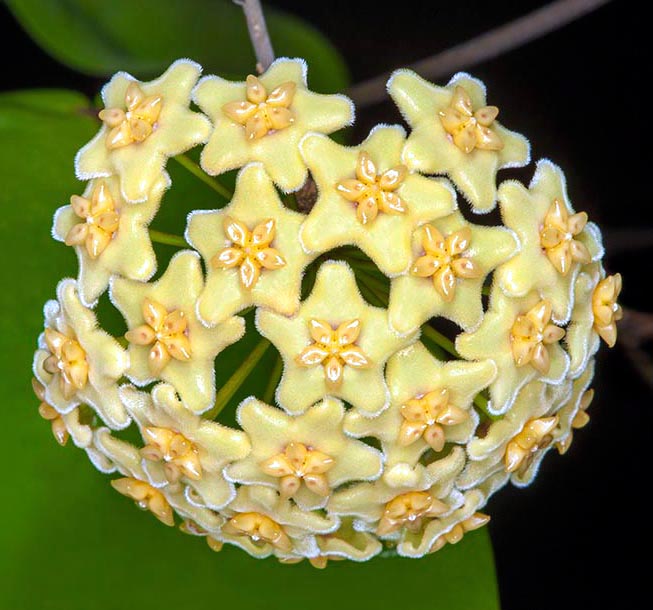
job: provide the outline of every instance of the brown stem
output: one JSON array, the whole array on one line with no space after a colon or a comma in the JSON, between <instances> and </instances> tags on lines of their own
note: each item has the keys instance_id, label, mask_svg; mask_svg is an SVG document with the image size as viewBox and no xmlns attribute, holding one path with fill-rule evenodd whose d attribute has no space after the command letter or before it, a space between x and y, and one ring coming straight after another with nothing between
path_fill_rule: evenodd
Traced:
<instances>
[{"instance_id":1,"label":"brown stem","mask_svg":"<svg viewBox=\"0 0 653 610\"><path fill-rule=\"evenodd\" d=\"M274 52L268 32L266 23L261 4L259 0L233 0L236 4L242 7L246 18L250 39L256 55L258 72L262 73L271 65L275 58Z\"/></svg>"},{"instance_id":2,"label":"brown stem","mask_svg":"<svg viewBox=\"0 0 653 610\"><path fill-rule=\"evenodd\" d=\"M625 308L623 318L618 325L618 341L635 368L642 377L649 387L653 389L653 356L645 348L646 343L653 340L653 313L637 311Z\"/></svg>"},{"instance_id":3,"label":"brown stem","mask_svg":"<svg viewBox=\"0 0 653 610\"><path fill-rule=\"evenodd\" d=\"M463 43L419 61L408 67L428 79L435 79L452 74L456 71L482 62L524 45L564 26L609 2L611 0L557 0L530 13ZM386 84L391 72L387 72L371 79L352 86L347 93L359 107L373 104L383 101L386 97Z\"/></svg>"}]
</instances>

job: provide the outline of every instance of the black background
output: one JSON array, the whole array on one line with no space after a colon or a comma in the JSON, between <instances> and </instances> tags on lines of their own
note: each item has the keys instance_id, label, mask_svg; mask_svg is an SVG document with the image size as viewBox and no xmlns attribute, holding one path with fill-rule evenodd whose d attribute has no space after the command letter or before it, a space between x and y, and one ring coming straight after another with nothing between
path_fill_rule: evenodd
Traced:
<instances>
[{"instance_id":1,"label":"black background","mask_svg":"<svg viewBox=\"0 0 653 610\"><path fill-rule=\"evenodd\" d=\"M570 197L576 209L585 210L606 232L606 268L624 275L623 305L640 310L650 310L651 258L653 247L629 249L614 239L614 230L652 227L652 178L653 105L645 87L651 80L649 20L638 14L636 3L618 0L528 46L468 69L487 83L490 103L500 106L504 124L531 138L534 160L546 156L562 166L568 177ZM643 495L648 491L649 449L651 438L651 391L618 347L599 356L590 426L575 434L573 446L565 457L549 453L534 484L525 490L507 488L492 499L486 511L492 514L491 528L504 610L591 607L617 602L622 609L643 605L648 596L651 540L649 509ZM280 0L271 2L309 20L335 43L345 56L355 82L428 56L544 4L540 2L403 1L393 8L370 2L316 2ZM69 87L94 95L102 83L69 70L49 58L20 29L4 6L0 3L0 30L3 42L12 52L2 63L2 88ZM376 122L399 122L399 115L390 101L359 111L356 132L359 141ZM522 175L528 181L532 167Z\"/></svg>"}]
</instances>

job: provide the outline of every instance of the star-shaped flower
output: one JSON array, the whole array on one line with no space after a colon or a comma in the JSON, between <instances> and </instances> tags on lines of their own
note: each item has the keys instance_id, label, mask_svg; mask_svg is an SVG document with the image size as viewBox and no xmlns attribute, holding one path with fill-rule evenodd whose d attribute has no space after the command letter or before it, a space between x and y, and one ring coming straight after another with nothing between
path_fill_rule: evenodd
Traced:
<instances>
[{"instance_id":1,"label":"star-shaped flower","mask_svg":"<svg viewBox=\"0 0 653 610\"><path fill-rule=\"evenodd\" d=\"M304 414L293 417L278 409L250 397L239 406L237 416L239 423L252 441L252 451L248 456L233 463L225 471L225 477L240 484L269 486L280 490L282 497L291 497L301 509L310 510L324 506L328 497L336 487L353 480L369 480L379 477L382 467L382 457L380 452L360 442L347 437L341 428L345 412L341 402L330 397L308 409Z\"/></svg>"},{"instance_id":2,"label":"star-shaped flower","mask_svg":"<svg viewBox=\"0 0 653 610\"><path fill-rule=\"evenodd\" d=\"M375 436L381 440L385 456L385 479L391 480L394 475L393 469L398 465L400 470L407 465L417 471L425 468L419 462L421 456L430 448L437 453L442 451L446 443L467 443L478 423L478 417L472 407L473 398L496 377L496 365L490 360L475 362L454 361L443 363L434 358L422 344L418 342L391 357L386 368L386 377L391 396L390 407L375 419L366 418L356 411L350 411L347 415L344 428L347 434L357 437Z\"/></svg>"},{"instance_id":3,"label":"star-shaped flower","mask_svg":"<svg viewBox=\"0 0 653 610\"><path fill-rule=\"evenodd\" d=\"M382 480L371 483L359 483L336 493L330 500L327 508L330 513L344 517L355 517L354 528L358 531L369 531L380 537L398 541L400 546L406 540L425 531L433 520L452 514L462 503L463 497L453 486L453 481L460 473L465 463L464 450L458 449L455 454L439 461L431 470L430 476L422 478L417 484L410 485L406 484L391 486Z\"/></svg>"},{"instance_id":4,"label":"star-shaped flower","mask_svg":"<svg viewBox=\"0 0 653 610\"><path fill-rule=\"evenodd\" d=\"M584 427L591 421L587 411L594 397L594 390L589 388L594 376L594 360L590 361L582 375L573 381L571 397L558 412L559 421L558 426L554 432L554 439L555 445L561 455L568 451L573 441L574 431Z\"/></svg>"},{"instance_id":5,"label":"star-shaped flower","mask_svg":"<svg viewBox=\"0 0 653 610\"><path fill-rule=\"evenodd\" d=\"M261 164L255 163L243 168L238 176L234 198L228 206L219 210L194 212L189 215L186 237L189 243L200 252L206 262L207 280L198 300L197 311L204 322L213 326L249 305L262 306L287 316L295 313L299 305L302 275L305 267L314 257L307 255L301 247L298 236L304 216L283 206L271 181Z\"/></svg>"},{"instance_id":6,"label":"star-shaped flower","mask_svg":"<svg viewBox=\"0 0 653 610\"><path fill-rule=\"evenodd\" d=\"M307 90L306 65L302 59L277 59L261 77L249 76L246 82L232 82L213 75L203 78L194 91L193 98L198 105L213 121L214 128L209 141L202 152L201 165L208 174L215 175L243 166L254 160L262 163L274 182L287 192L299 189L306 179L307 171L298 150L299 141L309 131L329 134L352 123L354 115L353 103L344 95L320 95Z\"/></svg>"},{"instance_id":7,"label":"star-shaped flower","mask_svg":"<svg viewBox=\"0 0 653 610\"><path fill-rule=\"evenodd\" d=\"M478 512L487 499L481 490L475 489L466 492L462 497L455 510L451 511L446 515L429 520L423 529L415 531L406 531L401 542L397 547L397 551L400 556L415 558L421 557L428 553L432 553L440 549L445 543L454 544L458 543L466 532L472 531L481 527L489 521L489 517Z\"/></svg>"},{"instance_id":8,"label":"star-shaped flower","mask_svg":"<svg viewBox=\"0 0 653 610\"><path fill-rule=\"evenodd\" d=\"M154 182L146 201L137 205L125 203L120 193L119 180L116 176L91 181L82 196L72 196L70 205L60 207L54 215L53 237L75 248L79 263L78 286L80 298L85 305L91 306L107 288L111 275L118 275L135 280L146 281L156 272L156 259L147 228L157 212L162 196L170 184L169 176L163 171Z\"/></svg>"},{"instance_id":9,"label":"star-shaped flower","mask_svg":"<svg viewBox=\"0 0 653 610\"><path fill-rule=\"evenodd\" d=\"M546 383L559 384L568 372L569 358L559 343L565 331L551 323L551 305L533 292L522 298L507 298L495 284L490 296L490 306L481 324L475 331L459 334L456 340L456 349L465 358L471 360L490 359L495 362L500 373L489 388L491 400L488 407L492 414L503 414L510 408L519 389L531 380L538 379Z\"/></svg>"},{"instance_id":10,"label":"star-shaped flower","mask_svg":"<svg viewBox=\"0 0 653 610\"><path fill-rule=\"evenodd\" d=\"M257 329L277 347L284 361L284 372L277 391L277 401L288 412L294 414L302 413L311 405L328 395L340 397L372 416L387 408L388 392L383 376L384 363L392 354L414 341L416 336L400 337L389 328L386 310L370 306L361 298L352 270L344 263L330 261L321 265L311 294L302 304L296 316L290 319L270 311L260 309L257 313ZM334 331L338 340L333 343Z\"/></svg>"},{"instance_id":11,"label":"star-shaped flower","mask_svg":"<svg viewBox=\"0 0 653 610\"><path fill-rule=\"evenodd\" d=\"M412 248L413 264L408 273L392 280L389 304L390 323L398 332L405 333L418 327L430 318L436 316L448 318L467 331L479 325L483 314L482 301L482 289L485 278L494 268L510 259L518 250L518 241L513 232L503 227L485 227L468 223L458 211L423 226L414 232Z\"/></svg>"},{"instance_id":12,"label":"star-shaped flower","mask_svg":"<svg viewBox=\"0 0 653 610\"><path fill-rule=\"evenodd\" d=\"M80 302L76 281L64 278L57 286L57 300L48 301L44 307L45 331L39 338L39 347L34 356L34 375L44 387L44 400L61 414L69 414L80 404L88 404L111 428L123 428L129 425L130 419L119 398L117 382L125 373L129 365L128 355L115 339L99 328L95 314Z\"/></svg>"},{"instance_id":13,"label":"star-shaped flower","mask_svg":"<svg viewBox=\"0 0 653 610\"><path fill-rule=\"evenodd\" d=\"M151 398L148 393L138 391L132 386L123 386L119 394L127 410L139 426L145 445L141 452L143 458L142 465L150 484L157 488L168 487L175 490L182 488L188 500L193 504L219 510L236 496L232 485L226 481L222 474L224 467L232 461L244 458L252 450L247 435L196 415L180 402L173 387L167 384L160 384L152 390Z\"/></svg>"},{"instance_id":14,"label":"star-shaped flower","mask_svg":"<svg viewBox=\"0 0 653 610\"><path fill-rule=\"evenodd\" d=\"M599 229L592 223L586 223L586 214L575 214L567 196L565 178L561 169L547 160L540 160L528 190L518 181L506 181L499 188L499 202L504 223L517 234L521 245L519 253L497 270L495 277L504 292L511 296L521 297L534 290L552 303L555 320L565 323L569 318L572 304L572 292L575 279L582 265L600 259L603 254Z\"/></svg>"},{"instance_id":15,"label":"star-shaped flower","mask_svg":"<svg viewBox=\"0 0 653 610\"><path fill-rule=\"evenodd\" d=\"M268 487L247 485L239 487L236 499L224 510L227 520L218 539L239 546L255 557L266 557L273 554L284 557L293 554L304 556L317 556L319 552L315 538L315 534L329 534L339 527L339 518L322 514L318 511L305 511L299 508L289 500L281 498L276 491Z\"/></svg>"},{"instance_id":16,"label":"star-shaped flower","mask_svg":"<svg viewBox=\"0 0 653 610\"><path fill-rule=\"evenodd\" d=\"M497 107L486 105L486 91L483 83L465 73L457 73L444 88L429 83L410 70L396 70L388 81L388 91L412 129L403 153L403 162L411 169L430 174L447 174L471 203L474 211L484 213L494 208L496 201L496 174L500 168L526 166L530 160L530 145L524 137L503 127L495 119L498 113Z\"/></svg>"},{"instance_id":17,"label":"star-shaped flower","mask_svg":"<svg viewBox=\"0 0 653 610\"><path fill-rule=\"evenodd\" d=\"M120 493L135 501L138 506L153 513L155 517L168 526L173 526L175 512L185 519L190 520L206 531L217 534L225 519L213 511L193 504L186 498L181 487L171 487L157 488L150 483L142 465L143 459L138 448L111 435L108 429L100 428L94 433L96 446L112 463L122 477L111 481L111 485Z\"/></svg>"},{"instance_id":18,"label":"star-shaped flower","mask_svg":"<svg viewBox=\"0 0 653 610\"><path fill-rule=\"evenodd\" d=\"M78 152L75 163L77 177L82 180L118 175L122 197L128 202L141 202L146 200L152 187L160 177L168 157L180 154L198 144L205 142L210 132L210 123L206 117L189 109L191 92L201 73L201 67L193 61L181 59L173 63L163 75L154 81L141 83L125 72L118 72L102 90L102 97L105 108L100 114L103 125L97 135Z\"/></svg>"},{"instance_id":19,"label":"star-shaped flower","mask_svg":"<svg viewBox=\"0 0 653 610\"><path fill-rule=\"evenodd\" d=\"M399 126L382 126L374 129L365 141L355 147L344 147L321 135L309 133L300 144L300 150L318 186L319 196L301 231L301 239L306 251L323 252L347 244L357 245L373 260L384 273L392 276L405 272L411 262L411 236L415 227L428 221L447 215L456 208L455 197L448 183L409 172L401 161L401 153L405 138L405 131Z\"/></svg>"},{"instance_id":20,"label":"star-shaped flower","mask_svg":"<svg viewBox=\"0 0 653 610\"><path fill-rule=\"evenodd\" d=\"M205 327L197 318L195 305L203 286L203 277L198 254L191 251L182 251L174 256L162 277L154 283L148 284L116 277L112 279L110 290L112 301L124 316L129 329L126 337L130 343L129 352L131 361L127 376L137 385L146 385L158 379L171 383L179 394L184 405L196 413L201 413L212 406L215 397L214 360L218 353L241 338L244 332L244 322L242 318L234 317L211 329Z\"/></svg>"}]
</instances>

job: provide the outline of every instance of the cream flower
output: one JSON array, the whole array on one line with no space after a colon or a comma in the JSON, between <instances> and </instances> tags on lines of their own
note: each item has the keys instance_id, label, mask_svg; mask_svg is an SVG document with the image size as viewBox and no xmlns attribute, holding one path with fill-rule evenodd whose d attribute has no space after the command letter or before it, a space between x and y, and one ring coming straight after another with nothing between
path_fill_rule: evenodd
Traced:
<instances>
[{"instance_id":1,"label":"cream flower","mask_svg":"<svg viewBox=\"0 0 653 610\"><path fill-rule=\"evenodd\" d=\"M582 375L573 381L571 395L558 412L559 422L554 434L555 445L561 455L568 451L572 443L575 430L585 427L591 421L586 409L591 405L594 395L594 390L589 388L593 380L594 374L594 361L591 359Z\"/></svg>"},{"instance_id":2,"label":"cream flower","mask_svg":"<svg viewBox=\"0 0 653 610\"><path fill-rule=\"evenodd\" d=\"M391 357L386 367L386 377L391 396L390 407L375 419L366 418L356 411L351 411L347 414L344 427L346 433L356 437L374 436L381 440L385 456L385 481L392 481L396 473L408 466L416 471L425 468L418 461L429 448L438 453L444 449L445 443L467 443L478 423L478 417L472 407L472 402L476 394L489 385L496 376L496 365L490 360L475 362L452 361L445 363L436 360L419 341Z\"/></svg>"},{"instance_id":3,"label":"cream flower","mask_svg":"<svg viewBox=\"0 0 653 610\"><path fill-rule=\"evenodd\" d=\"M243 166L254 160L262 163L273 181L287 192L299 189L306 179L307 171L298 151L299 140L309 131L328 134L353 123L354 111L351 101L343 95L320 95L307 90L306 65L302 59L277 59L261 77L249 76L246 82L233 82L214 76L204 77L194 90L193 98L198 105L213 120L214 130L202 153L201 166L207 173L214 175Z\"/></svg>"},{"instance_id":4,"label":"cream flower","mask_svg":"<svg viewBox=\"0 0 653 610\"><path fill-rule=\"evenodd\" d=\"M191 91L201 73L201 67L193 61L183 59L174 62L162 76L151 82L141 83L125 72L118 72L102 90L102 97L105 108L100 114L103 125L97 135L78 152L75 163L77 177L82 180L118 175L123 199L129 202L141 202L146 200L155 182L160 179L167 158L181 153L207 140L210 130L210 123L206 117L189 109Z\"/></svg>"},{"instance_id":5,"label":"cream flower","mask_svg":"<svg viewBox=\"0 0 653 610\"><path fill-rule=\"evenodd\" d=\"M308 407L327 395L339 397L371 415L378 413L388 406L388 391L383 376L383 368L387 359L395 352L415 340L415 336L401 338L389 329L386 310L369 306L361 297L352 271L346 264L333 261L321 264L312 293L302 304L296 316L290 319L266 310L258 310L256 321L258 330L277 347L284 361L284 372L277 391L277 401L287 412L295 414L304 412Z\"/></svg>"},{"instance_id":6,"label":"cream flower","mask_svg":"<svg viewBox=\"0 0 653 610\"><path fill-rule=\"evenodd\" d=\"M582 213L575 214L567 196L565 178L560 168L547 160L540 160L528 190L518 181L504 181L499 190L499 202L504 223L518 235L521 245L519 253L496 270L495 278L505 293L511 296L521 297L532 291L538 291L541 296L551 302L555 320L563 323L569 320L571 311L573 286L581 265L600 259L603 254L600 233L596 225L587 222L587 215Z\"/></svg>"},{"instance_id":7,"label":"cream flower","mask_svg":"<svg viewBox=\"0 0 653 610\"><path fill-rule=\"evenodd\" d=\"M51 428L54 438L61 446L65 446L71 437L76 447L84 449L93 465L100 471L106 473L113 471L113 464L93 446L93 430L89 421L92 417L92 410L82 407L76 407L67 413L60 413L46 401L45 388L37 379L32 378L32 387L36 396L40 402L38 409L39 415L51 424Z\"/></svg>"},{"instance_id":8,"label":"cream flower","mask_svg":"<svg viewBox=\"0 0 653 610\"><path fill-rule=\"evenodd\" d=\"M196 316L195 305L203 286L203 278L198 254L191 251L182 251L174 256L163 276L154 283L149 284L113 277L110 288L111 300L125 317L129 330L126 337L130 343L129 350L131 362L127 375L137 385L146 385L157 379L172 383L185 405L197 414L211 408L215 397L214 360L219 352L241 338L244 332L244 322L242 318L230 318L215 328L209 329L202 325Z\"/></svg>"},{"instance_id":9,"label":"cream flower","mask_svg":"<svg viewBox=\"0 0 653 610\"><path fill-rule=\"evenodd\" d=\"M57 300L48 301L44 307L45 331L39 338L39 348L35 353L33 366L35 378L45 387L44 400L62 414L67 414L80 404L88 404L111 428L125 428L130 420L118 396L117 382L125 373L129 365L128 355L112 337L98 328L95 314L80 302L76 282L71 279L64 279L57 285Z\"/></svg>"},{"instance_id":10,"label":"cream flower","mask_svg":"<svg viewBox=\"0 0 653 610\"><path fill-rule=\"evenodd\" d=\"M95 445L113 464L122 477L111 481L112 486L120 493L135 501L140 508L150 511L159 520L169 526L174 526L174 511L184 519L191 520L207 531L217 534L224 520L221 516L206 508L195 506L187 500L182 489L173 487L157 488L150 484L142 465L143 461L140 450L128 443L118 439L111 435L108 429L100 428L95 433Z\"/></svg>"},{"instance_id":11,"label":"cream flower","mask_svg":"<svg viewBox=\"0 0 653 610\"><path fill-rule=\"evenodd\" d=\"M489 388L490 398L488 409L493 414L504 414L511 406L519 389L535 378L550 384L559 384L564 378L569 368L569 357L559 344L559 339L564 336L564 331L551 323L551 305L533 293L523 298L507 298L496 285L491 292L489 309L477 330L460 334L456 339L456 349L465 358L471 360L490 359L495 362L500 373Z\"/></svg>"},{"instance_id":12,"label":"cream flower","mask_svg":"<svg viewBox=\"0 0 653 610\"><path fill-rule=\"evenodd\" d=\"M160 384L152 390L151 399L148 393L137 391L133 386L123 386L120 392L121 398L128 412L138 424L145 446L141 451L143 469L152 485L157 488L183 489L187 499L193 504L218 510L235 497L235 489L222 476L223 469L231 461L244 458L252 448L246 434L240 431L231 429L209 420L203 419L186 408L177 397L174 388L167 384Z\"/></svg>"},{"instance_id":13,"label":"cream flower","mask_svg":"<svg viewBox=\"0 0 653 610\"><path fill-rule=\"evenodd\" d=\"M227 519L217 540L237 545L255 557L266 557L272 554L286 556L294 553L301 556L315 556L320 553L314 535L331 533L339 527L339 521L337 517L325 515L317 511L304 511L293 504L290 500L281 498L275 490L261 486L243 486L238 489L237 498L223 511Z\"/></svg>"},{"instance_id":14,"label":"cream flower","mask_svg":"<svg viewBox=\"0 0 653 610\"><path fill-rule=\"evenodd\" d=\"M318 186L319 196L301 230L301 239L306 251L323 252L347 244L357 245L373 260L384 273L392 276L406 271L411 262L411 235L416 226L451 213L456 207L455 196L447 182L410 173L401 162L401 153L405 137L405 131L400 126L382 126L374 129L365 141L355 147L344 147L319 134L308 134L300 144L300 151Z\"/></svg>"},{"instance_id":15,"label":"cream flower","mask_svg":"<svg viewBox=\"0 0 653 610\"><path fill-rule=\"evenodd\" d=\"M400 544L413 534L420 535L428 526L431 521L453 513L462 503L463 497L453 486L454 479L460 474L465 462L464 451L456 447L449 456L430 465L428 475L424 476L417 484L406 484L391 486L383 481L356 484L336 493L329 501L327 508L330 513L346 517L355 517L354 528L358 531L368 531L383 539L398 540Z\"/></svg>"},{"instance_id":16,"label":"cream flower","mask_svg":"<svg viewBox=\"0 0 653 610\"><path fill-rule=\"evenodd\" d=\"M430 546L429 553L437 552L447 544L456 544L461 541L466 533L477 530L487 524L490 520L490 516L480 512L476 512L458 523L451 529L445 533L440 535Z\"/></svg>"},{"instance_id":17,"label":"cream flower","mask_svg":"<svg viewBox=\"0 0 653 610\"><path fill-rule=\"evenodd\" d=\"M465 533L480 528L490 520L488 516L478 512L485 502L486 498L480 490L472 490L465 493L455 510L451 511L446 515L437 517L428 521L424 528L413 531L407 530L397 547L397 551L400 556L416 558L421 557L428 553L437 552L445 543L454 544L459 543Z\"/></svg>"},{"instance_id":18,"label":"cream flower","mask_svg":"<svg viewBox=\"0 0 653 610\"><path fill-rule=\"evenodd\" d=\"M234 198L228 206L219 210L194 212L189 215L186 239L204 258L208 272L206 284L199 297L197 311L202 320L208 324L216 324L250 305L262 306L286 315L294 314L299 306L302 273L307 264L314 258L305 254L300 245L298 235L304 216L288 209L282 204L270 179L261 164L249 164L239 173Z\"/></svg>"},{"instance_id":19,"label":"cream flower","mask_svg":"<svg viewBox=\"0 0 653 610\"><path fill-rule=\"evenodd\" d=\"M496 174L500 168L525 166L530 160L530 145L524 137L506 129L494 120L498 112L496 107L486 106L486 90L482 82L464 73L457 73L445 87L435 86L408 69L396 70L388 81L388 91L412 130L403 152L403 162L411 169L426 173L447 174L470 202L476 212L484 213L494 208L496 201Z\"/></svg>"},{"instance_id":20,"label":"cream flower","mask_svg":"<svg viewBox=\"0 0 653 610\"><path fill-rule=\"evenodd\" d=\"M301 509L310 510L324 506L329 495L339 486L352 480L369 480L379 477L382 467L382 456L378 451L360 442L347 437L342 430L344 407L340 401L330 397L311 407L304 414L294 417L251 397L239 405L237 414L238 422L251 439L252 451L248 456L233 463L225 471L225 477L240 484L269 486L279 490L282 497L291 497Z\"/></svg>"},{"instance_id":21,"label":"cream flower","mask_svg":"<svg viewBox=\"0 0 653 610\"><path fill-rule=\"evenodd\" d=\"M320 554L307 558L311 565L319 570L327 567L329 561L336 561L348 559L359 562L367 561L382 551L383 547L379 540L374 536L366 532L359 532L354 529L353 519L344 519L338 530L330 534L326 534L315 536ZM280 562L287 564L300 563L305 557L291 555L286 557L280 557Z\"/></svg>"},{"instance_id":22,"label":"cream flower","mask_svg":"<svg viewBox=\"0 0 653 610\"><path fill-rule=\"evenodd\" d=\"M527 384L519 391L512 407L502 418L496 420L489 425L482 436L477 436L470 441L467 448L471 461L456 482L459 488L485 487L490 488L492 493L502 486L508 476L516 486L527 486L534 478L545 455L553 447L556 439L565 435L560 429L561 422L568 429L558 412L568 403L572 389L572 383L563 383L558 386L551 386L538 381L534 381Z\"/></svg>"},{"instance_id":23,"label":"cream flower","mask_svg":"<svg viewBox=\"0 0 653 610\"><path fill-rule=\"evenodd\" d=\"M409 332L436 315L448 318L467 331L477 327L483 315L482 300L482 290L485 277L494 269L511 258L518 250L518 241L513 232L503 227L485 227L468 223L458 211L450 215L427 224L416 230L413 235L412 252L413 263L408 273L392 280L389 303L390 324L400 333Z\"/></svg>"},{"instance_id":24,"label":"cream flower","mask_svg":"<svg viewBox=\"0 0 653 610\"><path fill-rule=\"evenodd\" d=\"M115 274L135 280L147 281L156 272L156 259L147 228L157 212L162 196L170 184L169 176L163 171L154 182L145 202L137 205L125 203L120 194L119 179L115 176L91 181L82 196L71 196L71 205L60 207L54 215L53 237L75 248L79 263L78 286L82 302L90 307L107 288L111 275Z\"/></svg>"}]
</instances>

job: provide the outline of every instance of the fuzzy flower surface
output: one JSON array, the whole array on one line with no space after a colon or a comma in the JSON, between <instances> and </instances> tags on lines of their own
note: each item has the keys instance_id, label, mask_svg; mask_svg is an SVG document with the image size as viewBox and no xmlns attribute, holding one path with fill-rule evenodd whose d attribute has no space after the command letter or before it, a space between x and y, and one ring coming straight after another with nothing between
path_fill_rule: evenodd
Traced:
<instances>
[{"instance_id":1,"label":"fuzzy flower surface","mask_svg":"<svg viewBox=\"0 0 653 610\"><path fill-rule=\"evenodd\" d=\"M278 349L284 361L284 373L277 391L277 402L290 413L301 413L314 403L328 395L340 398L371 415L379 413L389 405L389 396L383 373L384 364L392 354L415 340L415 336L401 337L390 329L386 310L368 305L360 295L353 272L345 263L327 262L320 267L312 293L302 304L296 316L288 318L266 310L258 310L257 327Z\"/></svg>"},{"instance_id":2,"label":"fuzzy flower surface","mask_svg":"<svg viewBox=\"0 0 653 610\"><path fill-rule=\"evenodd\" d=\"M314 257L306 254L301 247L298 237L303 215L288 209L282 204L271 180L260 163L252 163L239 172L235 194L230 204L219 210L193 212L189 218L186 234L188 240L201 254L208 270L206 283L198 299L197 310L202 320L211 326L217 324L250 305L264 307L284 315L293 315L299 308L301 281L305 267Z\"/></svg>"},{"instance_id":3,"label":"fuzzy flower surface","mask_svg":"<svg viewBox=\"0 0 653 610\"><path fill-rule=\"evenodd\" d=\"M128 202L142 202L147 200L149 192L162 173L167 159L206 141L210 131L210 123L205 116L189 109L191 92L201 73L201 66L189 60L181 59L173 63L163 75L156 80L144 83L124 72L118 72L102 90L102 98L105 108L98 115L103 124L96 136L78 152L75 163L77 177L83 180L118 175L122 197Z\"/></svg>"},{"instance_id":4,"label":"fuzzy flower surface","mask_svg":"<svg viewBox=\"0 0 653 610\"><path fill-rule=\"evenodd\" d=\"M295 191L303 185L308 172L297 147L300 141L307 132L329 134L353 123L354 112L352 102L343 95L324 95L309 91L307 84L307 66L303 60L283 58L277 60L259 77L250 75L245 82L232 82L216 76L204 77L193 93L194 100L213 122L213 131L202 153L201 162L203 168L208 174L215 175L244 166L253 161L261 163L274 182L285 192Z\"/></svg>"},{"instance_id":5,"label":"fuzzy flower surface","mask_svg":"<svg viewBox=\"0 0 653 610\"><path fill-rule=\"evenodd\" d=\"M388 91L412 130L403 152L403 159L407 166L423 173L448 175L476 211L483 214L496 206L496 177L498 169L525 166L530 161L530 147L526 138L505 128L495 120L498 113L498 108L486 105L486 89L482 82L465 73L457 73L445 87L433 85L410 70L401 69L393 73L387 85Z\"/></svg>"},{"instance_id":6,"label":"fuzzy flower surface","mask_svg":"<svg viewBox=\"0 0 653 610\"><path fill-rule=\"evenodd\" d=\"M182 251L174 256L164 274L154 283L143 283L121 278L115 278L111 285L111 299L126 319L129 330L125 335L129 345L130 365L127 375L136 385L146 385L156 380L166 381L174 386L186 406L194 412L203 412L211 407L215 396L214 361L220 351L241 338L244 332L244 320L233 316L214 328L206 328L198 319L195 306L204 283L198 254L191 251Z\"/></svg>"},{"instance_id":7,"label":"fuzzy flower surface","mask_svg":"<svg viewBox=\"0 0 653 610\"><path fill-rule=\"evenodd\" d=\"M385 274L392 276L406 271L411 261L411 235L416 226L451 213L456 207L455 196L445 182L410 172L400 159L406 133L398 126L382 126L374 129L365 141L355 147L344 147L321 135L311 134L301 141L300 150L318 186L319 195L301 230L301 241L307 251L320 253L347 244L357 246L367 254Z\"/></svg>"}]
</instances>

